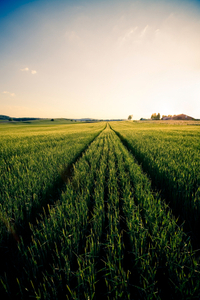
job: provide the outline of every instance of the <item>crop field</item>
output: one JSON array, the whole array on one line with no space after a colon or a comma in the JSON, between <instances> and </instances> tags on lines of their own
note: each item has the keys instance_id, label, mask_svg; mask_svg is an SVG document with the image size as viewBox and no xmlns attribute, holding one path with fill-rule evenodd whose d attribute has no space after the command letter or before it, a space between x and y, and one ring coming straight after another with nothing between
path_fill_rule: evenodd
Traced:
<instances>
[{"instance_id":1,"label":"crop field","mask_svg":"<svg viewBox=\"0 0 200 300\"><path fill-rule=\"evenodd\" d=\"M179 218L179 223L184 223L184 227L185 231L190 233L193 242L196 248L200 248L200 160L200 127L194 125L200 125L199 122L193 123L188 123L184 126L179 125L153 124L148 124L127 123L118 125L117 123L113 124L113 128L126 146L132 153L144 170L149 176L155 188L162 193L163 197L169 204L175 216ZM184 122L178 122L176 124L184 124Z\"/></svg>"},{"instance_id":2,"label":"crop field","mask_svg":"<svg viewBox=\"0 0 200 300\"><path fill-rule=\"evenodd\" d=\"M0 229L1 233L0 246L0 292L4 299L165 299L200 299L200 268L199 264L200 212L200 133L199 126L162 123L120 122L100 123L87 124L68 124L8 126L4 125L0 129L0 164L1 168L0 195Z\"/></svg>"}]
</instances>

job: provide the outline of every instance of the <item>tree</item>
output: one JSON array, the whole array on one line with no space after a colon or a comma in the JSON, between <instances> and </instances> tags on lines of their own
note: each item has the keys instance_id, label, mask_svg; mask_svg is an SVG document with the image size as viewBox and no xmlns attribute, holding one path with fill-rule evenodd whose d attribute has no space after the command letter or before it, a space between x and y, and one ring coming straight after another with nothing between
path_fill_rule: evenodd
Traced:
<instances>
[{"instance_id":1,"label":"tree","mask_svg":"<svg viewBox=\"0 0 200 300\"><path fill-rule=\"evenodd\" d=\"M156 117L157 116L156 113L154 113L151 115L151 119L154 120Z\"/></svg>"},{"instance_id":2,"label":"tree","mask_svg":"<svg viewBox=\"0 0 200 300\"><path fill-rule=\"evenodd\" d=\"M153 113L151 116L151 119L154 120L160 120L160 113L156 114L157 113Z\"/></svg>"},{"instance_id":3,"label":"tree","mask_svg":"<svg viewBox=\"0 0 200 300\"><path fill-rule=\"evenodd\" d=\"M128 120L132 120L133 116L134 115L129 115L128 118Z\"/></svg>"}]
</instances>

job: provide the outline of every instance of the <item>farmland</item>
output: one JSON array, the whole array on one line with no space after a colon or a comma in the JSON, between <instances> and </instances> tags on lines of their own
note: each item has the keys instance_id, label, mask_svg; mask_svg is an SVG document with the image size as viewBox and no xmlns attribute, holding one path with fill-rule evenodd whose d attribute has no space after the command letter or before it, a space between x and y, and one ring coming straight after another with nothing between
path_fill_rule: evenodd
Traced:
<instances>
[{"instance_id":1,"label":"farmland","mask_svg":"<svg viewBox=\"0 0 200 300\"><path fill-rule=\"evenodd\" d=\"M1 220L1 238L0 242L1 256L0 286L1 294L8 299L88 299L171 299L199 299L200 293L198 241L200 234L198 227L199 223L200 171L200 132L198 126L171 125L158 123L110 122L111 123L42 125L4 126L0 130L1 156L0 208Z\"/></svg>"},{"instance_id":2,"label":"farmland","mask_svg":"<svg viewBox=\"0 0 200 300\"><path fill-rule=\"evenodd\" d=\"M177 122L173 126L161 124L159 126L155 123L151 125L145 124L140 125L131 123L118 126L117 123L113 124L113 128L126 146L130 150L144 170L149 176L155 188L160 191L165 199L173 210L173 213L179 218L179 222L184 224L185 231L192 233L193 242L199 249L200 233L199 229L200 227L199 219L200 211L200 150L200 133L199 126L195 126L194 123L187 123L193 126L184 126Z\"/></svg>"}]
</instances>

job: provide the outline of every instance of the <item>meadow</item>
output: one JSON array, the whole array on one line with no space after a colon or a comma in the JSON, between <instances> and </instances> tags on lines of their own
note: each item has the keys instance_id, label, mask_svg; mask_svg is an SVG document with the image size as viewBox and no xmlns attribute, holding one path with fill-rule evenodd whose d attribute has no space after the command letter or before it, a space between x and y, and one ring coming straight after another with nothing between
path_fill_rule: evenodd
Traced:
<instances>
[{"instance_id":1,"label":"meadow","mask_svg":"<svg viewBox=\"0 0 200 300\"><path fill-rule=\"evenodd\" d=\"M200 132L198 126L177 123L173 124L154 122L120 122L81 124L50 124L2 125L0 129L0 163L1 167L0 198L0 228L1 232L0 247L0 290L5 299L167 299L199 299L200 295L199 239L200 233L199 219L200 177L199 159L200 153Z\"/></svg>"}]
</instances>

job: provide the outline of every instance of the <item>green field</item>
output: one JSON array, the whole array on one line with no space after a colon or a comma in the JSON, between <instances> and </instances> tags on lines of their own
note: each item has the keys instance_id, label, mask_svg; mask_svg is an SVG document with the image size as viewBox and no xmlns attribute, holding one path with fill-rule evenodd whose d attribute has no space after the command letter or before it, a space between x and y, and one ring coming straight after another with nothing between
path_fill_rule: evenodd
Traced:
<instances>
[{"instance_id":1,"label":"green field","mask_svg":"<svg viewBox=\"0 0 200 300\"><path fill-rule=\"evenodd\" d=\"M103 122L86 124L41 123L33 122L29 124L0 124L0 229L1 233L0 244L0 293L6 299L156 299L200 299L200 268L199 264L200 230L200 132L198 122L176 122L172 124L163 122Z\"/></svg>"}]
</instances>

